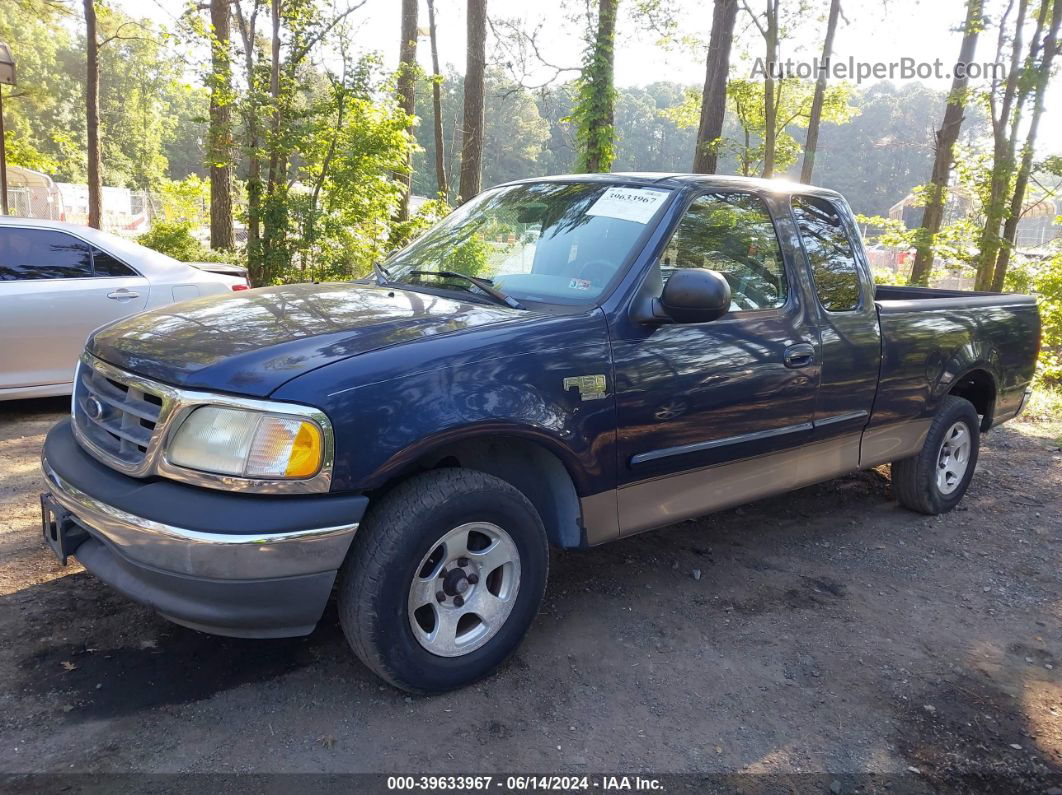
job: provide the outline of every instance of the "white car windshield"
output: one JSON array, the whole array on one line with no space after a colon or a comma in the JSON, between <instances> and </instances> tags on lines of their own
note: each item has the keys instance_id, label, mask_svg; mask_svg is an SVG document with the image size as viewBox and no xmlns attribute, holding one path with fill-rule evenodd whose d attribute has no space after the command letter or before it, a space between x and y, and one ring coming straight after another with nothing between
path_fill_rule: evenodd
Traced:
<instances>
[{"instance_id":1,"label":"white car windshield","mask_svg":"<svg viewBox=\"0 0 1062 795\"><path fill-rule=\"evenodd\" d=\"M488 191L455 211L427 233L384 263L389 279L399 283L477 292L477 288L466 280L440 273L456 273L489 281L495 287L518 300L554 303L586 303L596 299L626 262L672 193L669 189L589 183L542 182L521 184Z\"/></svg>"}]
</instances>

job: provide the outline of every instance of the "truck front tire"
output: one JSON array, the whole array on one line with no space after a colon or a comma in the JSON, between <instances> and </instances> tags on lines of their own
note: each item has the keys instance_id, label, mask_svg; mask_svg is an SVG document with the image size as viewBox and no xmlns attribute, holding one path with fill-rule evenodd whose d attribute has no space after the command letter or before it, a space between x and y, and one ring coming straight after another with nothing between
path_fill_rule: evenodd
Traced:
<instances>
[{"instance_id":1,"label":"truck front tire","mask_svg":"<svg viewBox=\"0 0 1062 795\"><path fill-rule=\"evenodd\" d=\"M416 693L435 693L458 688L489 674L516 649L536 615L544 593L548 566L548 545L542 521L532 504L519 490L499 478L474 470L451 468L423 473L397 486L373 506L358 531L338 582L338 605L342 628L355 654L377 675L399 688Z\"/></svg>"},{"instance_id":2,"label":"truck front tire","mask_svg":"<svg viewBox=\"0 0 1062 795\"><path fill-rule=\"evenodd\" d=\"M976 467L979 449L979 418L973 405L967 400L954 396L946 396L942 402L939 412L932 422L922 449L918 455L892 463L892 483L894 493L900 503L909 509L934 516L952 510L964 496Z\"/></svg>"}]
</instances>

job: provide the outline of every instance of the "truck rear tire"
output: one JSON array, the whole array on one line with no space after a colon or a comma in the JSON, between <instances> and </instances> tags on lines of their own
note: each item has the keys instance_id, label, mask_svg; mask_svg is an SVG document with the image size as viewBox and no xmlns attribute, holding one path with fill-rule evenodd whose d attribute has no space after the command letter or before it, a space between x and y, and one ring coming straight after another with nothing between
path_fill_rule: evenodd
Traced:
<instances>
[{"instance_id":1,"label":"truck rear tire","mask_svg":"<svg viewBox=\"0 0 1062 795\"><path fill-rule=\"evenodd\" d=\"M979 449L979 418L973 405L962 397L946 396L928 431L922 450L916 456L892 463L892 483L894 493L900 503L909 509L934 516L952 510L964 496L975 470Z\"/></svg>"},{"instance_id":2,"label":"truck rear tire","mask_svg":"<svg viewBox=\"0 0 1062 795\"><path fill-rule=\"evenodd\" d=\"M357 533L338 580L338 603L341 626L355 654L377 675L400 689L418 693L436 693L462 687L492 672L515 650L529 628L541 604L547 578L548 544L541 517L523 493L497 477L469 469L449 468L423 473L401 484L372 506Z\"/></svg>"}]
</instances>

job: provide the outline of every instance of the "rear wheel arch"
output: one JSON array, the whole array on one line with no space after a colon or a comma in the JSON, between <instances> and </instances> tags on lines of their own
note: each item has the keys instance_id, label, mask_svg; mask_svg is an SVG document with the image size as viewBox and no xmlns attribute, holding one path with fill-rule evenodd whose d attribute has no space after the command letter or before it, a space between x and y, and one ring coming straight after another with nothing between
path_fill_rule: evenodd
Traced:
<instances>
[{"instance_id":1,"label":"rear wheel arch","mask_svg":"<svg viewBox=\"0 0 1062 795\"><path fill-rule=\"evenodd\" d=\"M955 380L948 392L948 395L965 399L973 405L977 413L981 417L980 430L985 432L991 427L993 419L997 394L997 380L986 367L977 367L971 369Z\"/></svg>"}]
</instances>

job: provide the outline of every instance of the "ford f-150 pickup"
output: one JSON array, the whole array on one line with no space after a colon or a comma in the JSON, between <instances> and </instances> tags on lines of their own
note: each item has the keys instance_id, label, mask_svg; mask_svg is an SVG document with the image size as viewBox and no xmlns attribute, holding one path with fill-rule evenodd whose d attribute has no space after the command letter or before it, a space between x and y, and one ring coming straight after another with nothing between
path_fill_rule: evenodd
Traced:
<instances>
[{"instance_id":1,"label":"ford f-150 pickup","mask_svg":"<svg viewBox=\"0 0 1062 795\"><path fill-rule=\"evenodd\" d=\"M43 449L43 533L62 561L73 554L93 575L173 621L208 632L248 638L309 634L335 589L344 632L358 657L385 680L408 690L433 693L460 686L492 671L513 651L533 620L546 587L548 549L590 546L891 461L893 494L907 508L935 515L960 501L975 470L980 433L1018 414L1028 398L1041 327L1032 297L874 285L852 212L839 194L810 186L704 175L614 174L530 179L493 188L467 203L359 282L278 286L195 300L117 321L91 335L76 374L71 418L51 429Z\"/></svg>"}]
</instances>

